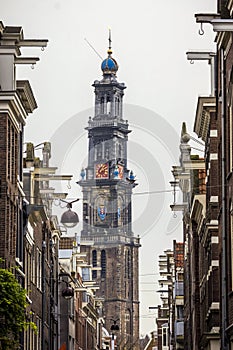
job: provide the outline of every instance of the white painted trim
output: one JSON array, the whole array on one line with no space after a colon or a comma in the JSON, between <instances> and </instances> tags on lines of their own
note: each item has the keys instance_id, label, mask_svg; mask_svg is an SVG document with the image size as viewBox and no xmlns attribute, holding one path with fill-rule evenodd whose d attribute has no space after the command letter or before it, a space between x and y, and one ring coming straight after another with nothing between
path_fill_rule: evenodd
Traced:
<instances>
[{"instance_id":1,"label":"white painted trim","mask_svg":"<svg viewBox=\"0 0 233 350\"><path fill-rule=\"evenodd\" d=\"M218 302L212 302L210 308L210 310L218 310L220 307L220 303Z\"/></svg>"},{"instance_id":2,"label":"white painted trim","mask_svg":"<svg viewBox=\"0 0 233 350\"><path fill-rule=\"evenodd\" d=\"M210 223L210 225L214 225L218 226L219 223L218 220L211 220Z\"/></svg>"},{"instance_id":3,"label":"white painted trim","mask_svg":"<svg viewBox=\"0 0 233 350\"><path fill-rule=\"evenodd\" d=\"M219 333L220 331L220 327L212 327L210 333Z\"/></svg>"},{"instance_id":4,"label":"white painted trim","mask_svg":"<svg viewBox=\"0 0 233 350\"><path fill-rule=\"evenodd\" d=\"M217 236L212 236L211 239L211 244L218 244L219 242L219 237Z\"/></svg>"},{"instance_id":5,"label":"white painted trim","mask_svg":"<svg viewBox=\"0 0 233 350\"><path fill-rule=\"evenodd\" d=\"M218 135L218 130L213 129L215 130L210 130L210 137L217 137Z\"/></svg>"},{"instance_id":6,"label":"white painted trim","mask_svg":"<svg viewBox=\"0 0 233 350\"><path fill-rule=\"evenodd\" d=\"M210 198L210 202L213 203L218 203L218 196L211 196Z\"/></svg>"},{"instance_id":7,"label":"white painted trim","mask_svg":"<svg viewBox=\"0 0 233 350\"><path fill-rule=\"evenodd\" d=\"M211 262L211 266L214 267L218 267L219 265L219 260L212 260Z\"/></svg>"},{"instance_id":8,"label":"white painted trim","mask_svg":"<svg viewBox=\"0 0 233 350\"><path fill-rule=\"evenodd\" d=\"M210 161L213 160L218 160L218 154L216 153L210 153Z\"/></svg>"}]
</instances>

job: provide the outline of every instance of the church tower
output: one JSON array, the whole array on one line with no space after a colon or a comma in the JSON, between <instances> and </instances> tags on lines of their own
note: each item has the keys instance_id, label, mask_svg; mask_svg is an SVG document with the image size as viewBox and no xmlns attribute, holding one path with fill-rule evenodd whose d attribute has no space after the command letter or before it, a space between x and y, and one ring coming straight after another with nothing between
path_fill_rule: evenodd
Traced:
<instances>
[{"instance_id":1,"label":"church tower","mask_svg":"<svg viewBox=\"0 0 233 350\"><path fill-rule=\"evenodd\" d=\"M93 85L95 92L95 105L94 118L90 117L87 128L89 141L88 160L88 165L86 169L82 169L79 184L82 188L83 196L83 228L81 234L82 245L87 241L92 241L92 245L84 248L88 254L89 262L93 265L92 278L101 288L95 293L104 300L103 315L105 319L105 327L111 333L111 326L115 323L119 326L119 330L115 331L117 338L118 349L139 349L139 320L138 269L138 252L140 245L139 238L134 237L132 230L132 191L136 184L133 173L127 169L127 145L129 130L128 121L123 118L123 100L125 84L117 81L118 64L112 56L111 39L109 35L109 42L108 57L103 60L101 67L103 74L102 80L96 80Z\"/></svg>"}]
</instances>

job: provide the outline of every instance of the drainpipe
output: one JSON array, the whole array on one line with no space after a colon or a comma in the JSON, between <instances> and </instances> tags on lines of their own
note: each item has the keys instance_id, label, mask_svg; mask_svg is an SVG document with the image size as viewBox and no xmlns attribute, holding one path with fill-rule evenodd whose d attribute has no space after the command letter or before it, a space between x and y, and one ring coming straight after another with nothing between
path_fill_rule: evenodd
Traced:
<instances>
[{"instance_id":1,"label":"drainpipe","mask_svg":"<svg viewBox=\"0 0 233 350\"><path fill-rule=\"evenodd\" d=\"M45 273L45 256L46 244L45 240L43 240L42 245L42 331L41 338L42 350L45 350L45 318L46 304L46 300L45 281L46 278ZM45 236L45 233L44 234Z\"/></svg>"},{"instance_id":2,"label":"drainpipe","mask_svg":"<svg viewBox=\"0 0 233 350\"><path fill-rule=\"evenodd\" d=\"M85 319L86 328L85 331L85 349L88 350L87 344L88 336L88 325L87 320L88 314L87 317Z\"/></svg>"},{"instance_id":3,"label":"drainpipe","mask_svg":"<svg viewBox=\"0 0 233 350\"><path fill-rule=\"evenodd\" d=\"M215 96L215 86L216 88L215 79L216 71L215 67L216 63L216 57L217 56L213 55L210 60L211 77L211 96Z\"/></svg>"},{"instance_id":4,"label":"drainpipe","mask_svg":"<svg viewBox=\"0 0 233 350\"><path fill-rule=\"evenodd\" d=\"M50 306L49 324L50 336L50 350L54 350L54 340L57 335L57 331L55 335L54 332L54 320L52 314L53 316L54 310L55 297L54 280L54 263L53 246L53 242L51 238L50 241L50 247L49 251L50 255L50 281L49 286Z\"/></svg>"},{"instance_id":5,"label":"drainpipe","mask_svg":"<svg viewBox=\"0 0 233 350\"><path fill-rule=\"evenodd\" d=\"M130 265L131 271L131 302L130 319L130 345L133 350L134 338L134 319L133 315L134 309L134 258L133 253L134 255L133 244L133 240L130 244L131 266ZM130 204L131 206L131 201Z\"/></svg>"},{"instance_id":6,"label":"drainpipe","mask_svg":"<svg viewBox=\"0 0 233 350\"><path fill-rule=\"evenodd\" d=\"M221 85L221 99L222 97L221 106L221 158L221 170L222 174L221 178L222 198L222 261L221 282L222 304L222 320L221 318L222 334L221 338L222 340L222 350L228 350L229 348L228 341L226 333L227 323L227 277L226 273L227 251L226 223L226 183L225 150L225 82L224 51L221 47L220 52Z\"/></svg>"}]
</instances>

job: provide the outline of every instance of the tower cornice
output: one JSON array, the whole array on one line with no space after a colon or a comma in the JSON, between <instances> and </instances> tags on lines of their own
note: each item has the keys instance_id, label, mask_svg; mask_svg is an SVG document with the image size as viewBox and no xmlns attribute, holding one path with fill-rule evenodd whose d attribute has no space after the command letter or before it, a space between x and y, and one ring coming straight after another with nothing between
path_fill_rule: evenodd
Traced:
<instances>
[{"instance_id":1,"label":"tower cornice","mask_svg":"<svg viewBox=\"0 0 233 350\"><path fill-rule=\"evenodd\" d=\"M93 84L91 85L94 87L106 89L106 88L110 87L112 88L114 86L120 89L121 90L123 90L127 88L125 84L123 83L119 83L115 78L113 79L112 80L110 76L109 80L105 79L101 80L102 81L95 80Z\"/></svg>"},{"instance_id":2,"label":"tower cornice","mask_svg":"<svg viewBox=\"0 0 233 350\"><path fill-rule=\"evenodd\" d=\"M102 115L97 118L92 118L94 119L89 120L89 125L85 129L89 131L89 138L93 134L97 135L97 133L100 135L108 134L114 136L121 136L116 134L116 131L119 131L126 135L130 133L132 131L128 129L128 125L127 121L121 120L117 120L117 118L112 119L108 119L106 115Z\"/></svg>"},{"instance_id":3,"label":"tower cornice","mask_svg":"<svg viewBox=\"0 0 233 350\"><path fill-rule=\"evenodd\" d=\"M115 189L117 189L121 188L127 190L127 193L130 194L132 193L132 188L138 185L137 184L137 183L130 184L126 179L90 179L86 180L81 180L76 183L82 187L94 187L102 189L111 187L109 188L113 189L115 186Z\"/></svg>"}]
</instances>

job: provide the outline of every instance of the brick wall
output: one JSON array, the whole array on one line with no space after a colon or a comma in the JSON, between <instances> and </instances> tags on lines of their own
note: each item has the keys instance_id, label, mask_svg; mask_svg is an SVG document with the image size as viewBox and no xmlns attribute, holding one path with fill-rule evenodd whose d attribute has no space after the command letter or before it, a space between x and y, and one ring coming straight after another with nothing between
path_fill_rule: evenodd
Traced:
<instances>
[{"instance_id":1,"label":"brick wall","mask_svg":"<svg viewBox=\"0 0 233 350\"><path fill-rule=\"evenodd\" d=\"M18 164L18 133L7 114L1 114L0 117L0 192L0 257L5 258L5 266L15 266L15 262L17 247L17 234L20 230L18 217L20 217L20 200L17 186Z\"/></svg>"}]
</instances>

